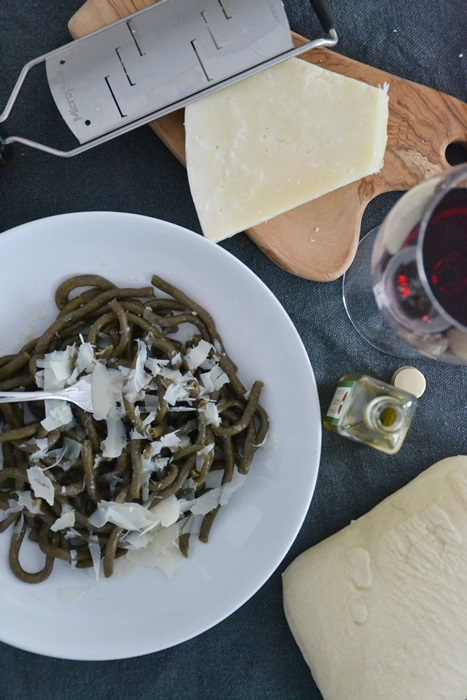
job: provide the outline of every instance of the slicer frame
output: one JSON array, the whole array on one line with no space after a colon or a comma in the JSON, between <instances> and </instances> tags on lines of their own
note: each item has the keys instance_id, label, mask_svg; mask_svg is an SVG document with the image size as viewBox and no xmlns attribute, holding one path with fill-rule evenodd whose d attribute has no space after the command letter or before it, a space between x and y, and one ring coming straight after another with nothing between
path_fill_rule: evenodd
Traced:
<instances>
[{"instance_id":1,"label":"slicer frame","mask_svg":"<svg viewBox=\"0 0 467 700\"><path fill-rule=\"evenodd\" d=\"M98 90L93 87L92 75L79 75L81 65L88 63L87 70L95 72L99 70L99 50L102 54L110 40L117 44L121 32L134 32L130 23L136 21L147 23L151 12L156 16L157 9L174 7L179 0L159 0L159 2L55 50L29 61L22 69L4 110L0 115L0 125L8 118L16 102L22 87L31 69L42 63L46 65L49 87L62 116L81 145L66 151L19 136L9 136L0 129L0 163L10 157L12 144L17 143L60 157L72 157L188 105L192 102L290 58L319 47L335 47L338 37L328 10L323 0L311 0L326 35L296 47L293 46L288 21L280 0L256 0L258 11L254 10L253 0L229 0L230 5L251 14L249 30L251 34L255 26L255 11L258 16L258 23L264 31L264 23L275 21L278 26L282 20L282 34L273 31L265 37L262 45L261 38L245 48L242 44L233 52L232 64L243 66L259 57L259 61L225 78L221 78L209 84L209 77L204 66L183 64L179 72L185 80L185 75L181 71L185 68L187 77L193 81L186 90L197 90L149 112L143 109L138 117L138 105L133 116L127 116L115 97L108 77L104 76L111 96L120 113L122 125L108 118L109 110L104 102L100 113ZM89 138L85 135L86 124L91 125L91 119L82 119L76 108L74 93L74 88L70 88L66 77L60 79L60 67L76 54L78 58L75 62L75 86L76 80L76 63L78 67L78 83L84 84L84 94L88 79L91 96L84 101L93 106L94 114L100 117L100 132L98 124L96 135ZM278 39L280 47L284 47L284 29L288 35L288 43L292 47L271 56ZM113 48L131 86L132 81L117 47ZM141 57L145 56L135 37L132 38ZM244 31L238 33L234 40L241 43ZM216 0L228 19L222 0ZM178 47L174 44L172 58L176 57ZM95 54L89 59L87 55L93 46ZM223 65L229 65L230 53L228 53ZM167 80L161 88L173 87ZM143 94L136 104L144 102L145 94ZM204 75L202 82L199 77L200 67ZM211 30L207 27L212 39L216 43ZM78 120L83 123L76 125L71 122ZM195 41L191 41L192 47L196 51ZM192 88L198 84L202 85L201 89ZM112 52L111 60L117 60ZM178 91L177 96L184 91ZM105 128L102 134L102 124Z\"/></svg>"}]
</instances>

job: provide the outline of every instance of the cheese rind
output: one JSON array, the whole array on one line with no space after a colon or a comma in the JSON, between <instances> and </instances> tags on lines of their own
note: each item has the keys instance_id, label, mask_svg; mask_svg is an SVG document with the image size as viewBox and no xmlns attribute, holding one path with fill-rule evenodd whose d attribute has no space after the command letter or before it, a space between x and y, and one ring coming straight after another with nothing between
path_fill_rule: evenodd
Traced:
<instances>
[{"instance_id":1,"label":"cheese rind","mask_svg":"<svg viewBox=\"0 0 467 700\"><path fill-rule=\"evenodd\" d=\"M382 167L387 138L388 98L386 91L324 69L298 58L293 58L190 104L185 110L186 160L190 188L203 232L210 240L219 241L347 184L377 171Z\"/></svg>"},{"instance_id":2,"label":"cheese rind","mask_svg":"<svg viewBox=\"0 0 467 700\"><path fill-rule=\"evenodd\" d=\"M300 555L283 574L284 606L288 623L325 700L464 700L467 696L467 512L467 456L458 456L438 462L364 516L336 534Z\"/></svg>"}]
</instances>

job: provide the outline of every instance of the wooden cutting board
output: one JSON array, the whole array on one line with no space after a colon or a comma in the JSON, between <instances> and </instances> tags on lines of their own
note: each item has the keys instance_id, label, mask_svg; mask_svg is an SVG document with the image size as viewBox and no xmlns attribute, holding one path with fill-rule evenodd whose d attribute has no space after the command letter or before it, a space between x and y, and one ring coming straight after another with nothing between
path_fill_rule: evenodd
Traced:
<instances>
[{"instance_id":1,"label":"wooden cutting board","mask_svg":"<svg viewBox=\"0 0 467 700\"><path fill-rule=\"evenodd\" d=\"M450 167L445 156L446 147L453 142L467 143L467 104L440 92L355 61L326 49L314 49L301 57L327 69L378 86L388 82L390 102L387 147L384 166L379 173L362 179L279 216L249 230L248 235L273 261L294 274L316 281L331 281L341 276L353 261L359 241L362 216L368 203L376 196L387 191L406 190L440 170ZM154 4L154 0L88 0L68 23L72 37L78 38L132 13ZM181 162L185 162L183 112L180 110L151 123L151 127ZM297 45L307 40L294 33L293 38Z\"/></svg>"}]
</instances>

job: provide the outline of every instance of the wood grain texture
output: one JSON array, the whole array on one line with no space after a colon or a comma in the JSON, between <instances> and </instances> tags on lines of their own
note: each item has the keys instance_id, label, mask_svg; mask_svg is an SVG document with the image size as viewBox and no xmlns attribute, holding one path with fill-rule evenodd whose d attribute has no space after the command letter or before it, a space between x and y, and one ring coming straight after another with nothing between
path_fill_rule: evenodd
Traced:
<instances>
[{"instance_id":1,"label":"wood grain texture","mask_svg":"<svg viewBox=\"0 0 467 700\"><path fill-rule=\"evenodd\" d=\"M467 104L440 92L398 77L348 58L328 49L314 49L301 57L332 71L378 86L389 85L389 105L388 140L384 165L379 173L366 177L252 228L247 233L264 252L280 266L299 276L317 281L330 281L338 278L346 271L353 261L359 241L362 217L366 207L372 199L383 192L408 189L440 170L450 167L444 155L448 145L455 142L467 143ZM136 11L154 4L154 0L88 0L69 21L70 34L76 39ZM151 123L151 127L181 162L185 163L185 147L182 111L177 111ZM294 34L294 41L297 45L308 40Z\"/></svg>"}]
</instances>

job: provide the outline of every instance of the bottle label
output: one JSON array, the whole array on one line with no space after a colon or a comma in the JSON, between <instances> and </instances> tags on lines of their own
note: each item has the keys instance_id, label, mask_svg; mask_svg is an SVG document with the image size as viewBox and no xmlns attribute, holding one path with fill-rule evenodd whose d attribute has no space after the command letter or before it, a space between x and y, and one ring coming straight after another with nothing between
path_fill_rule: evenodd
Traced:
<instances>
[{"instance_id":1,"label":"bottle label","mask_svg":"<svg viewBox=\"0 0 467 700\"><path fill-rule=\"evenodd\" d=\"M337 387L325 418L326 421L334 425L339 425L342 421L343 417L346 413L345 409L351 398L352 390L356 383L356 380L342 380Z\"/></svg>"}]
</instances>

